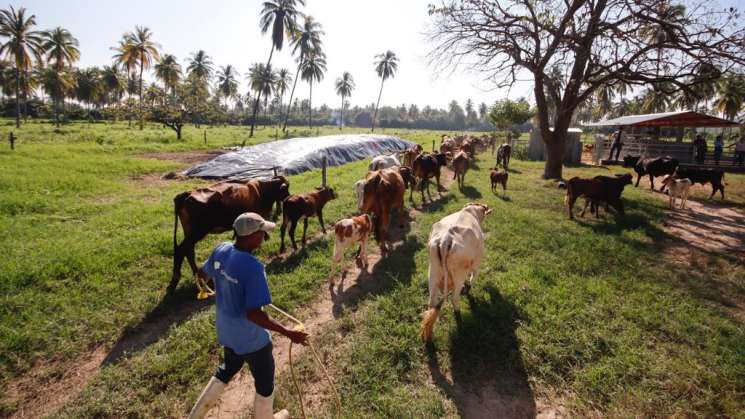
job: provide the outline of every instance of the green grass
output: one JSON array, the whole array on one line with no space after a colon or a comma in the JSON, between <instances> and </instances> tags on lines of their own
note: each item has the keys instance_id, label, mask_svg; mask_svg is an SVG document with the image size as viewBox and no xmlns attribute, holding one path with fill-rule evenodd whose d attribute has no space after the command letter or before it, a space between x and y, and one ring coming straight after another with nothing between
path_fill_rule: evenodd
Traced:
<instances>
[{"instance_id":1,"label":"green grass","mask_svg":"<svg viewBox=\"0 0 745 419\"><path fill-rule=\"evenodd\" d=\"M440 416L460 413L463 406L448 386L427 384L435 365L463 388L486 386L498 394L554 395L578 414L601 412L614 416L738 416L745 406L745 330L721 301L745 298L743 261L710 254L702 268L688 269L663 258L659 243L666 237L661 227L664 203L641 188L625 191L628 215L621 219L567 221L560 192L553 183L539 180L542 164L514 161L507 201L490 194L488 183L489 158L468 174L465 194L452 187L447 199L421 215L403 247L380 266L381 290L361 301L357 313L346 312L342 321L351 325L341 344L333 347L334 369L349 416ZM213 325L214 311L210 305L194 304L195 288L187 271L173 298L164 299L171 268L172 196L202 183L194 180L147 183L142 177L188 166L180 163L146 158L145 153L212 149L240 144L248 134L245 127L206 128L209 144L203 144L203 129L187 128L181 142L170 131L151 124L143 131L120 124L69 124L56 131L52 125L33 123L16 132L20 139L16 152L0 149L0 186L0 246L5 250L0 272L0 379L4 384L29 372L36 361L52 361L51 377L62 372L81 355L101 345L112 353L100 374L60 414L75 417L172 417L184 415L219 360ZM424 247L432 222L476 199L495 207L486 224L488 252L470 302L462 300L463 323L456 326L449 304L436 327L435 352L429 354L417 339L419 315L427 303L427 256ZM311 244L306 252L267 266L275 303L292 311L310 302L330 273L330 242L326 238ZM341 196L327 205L324 216L329 225L353 210L352 184L366 173L366 161L329 169L330 183ZM176 318L163 333L122 355L122 339L149 327L150 323L169 316ZM727 175L729 201L745 203L745 176ZM316 171L291 177L291 192L308 191L320 182ZM430 147L440 132L384 130ZM217 242L229 239L229 235L211 236L196 247L202 261ZM265 258L277 252L279 241L276 233L260 253ZM310 131L295 129L291 136L339 133L332 127ZM601 169L569 168L564 176L598 174ZM284 381L279 388L281 402L296 407ZM249 144L272 140L273 130L261 130ZM11 413L17 407L2 400L0 412ZM316 220L311 220L309 235L320 230ZM0 138L6 138L10 125L0 126ZM704 284L721 284L714 291Z\"/></svg>"}]
</instances>

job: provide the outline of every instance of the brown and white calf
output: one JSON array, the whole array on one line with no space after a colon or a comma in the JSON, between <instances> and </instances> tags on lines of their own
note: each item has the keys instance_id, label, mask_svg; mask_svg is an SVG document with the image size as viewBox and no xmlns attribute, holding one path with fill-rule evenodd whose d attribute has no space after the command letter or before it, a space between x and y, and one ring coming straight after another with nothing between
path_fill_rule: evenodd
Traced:
<instances>
[{"instance_id":1,"label":"brown and white calf","mask_svg":"<svg viewBox=\"0 0 745 419\"><path fill-rule=\"evenodd\" d=\"M668 187L669 201L669 205L671 209L675 209L676 198L680 198L681 202L680 209L686 209L685 205L693 182L689 178L679 179L671 175L666 175L662 181L663 187Z\"/></svg>"},{"instance_id":2,"label":"brown and white calf","mask_svg":"<svg viewBox=\"0 0 745 419\"><path fill-rule=\"evenodd\" d=\"M357 258L363 268L368 267L367 250L367 242L372 229L372 222L371 217L367 214L362 215L340 220L334 225L335 239L333 261L335 265L339 265L343 258L345 250L358 243L360 244L359 254ZM333 276L331 282L333 285Z\"/></svg>"},{"instance_id":3,"label":"brown and white calf","mask_svg":"<svg viewBox=\"0 0 745 419\"><path fill-rule=\"evenodd\" d=\"M302 245L305 246L308 221L308 217L316 215L318 217L323 233L326 234L322 211L327 202L336 198L337 196L333 189L327 186L317 188L314 192L298 195L291 195L283 200L283 222L281 226L281 240L280 253L284 252L285 248L284 240L286 228L289 226L289 234L294 251L298 249L295 240L295 231L297 224L301 218L304 218L304 226L302 240Z\"/></svg>"},{"instance_id":4,"label":"brown and white calf","mask_svg":"<svg viewBox=\"0 0 745 419\"><path fill-rule=\"evenodd\" d=\"M426 342L431 342L434 325L438 316L443 303L449 294L457 317L459 317L459 300L463 287L467 287L466 292L470 289L471 283L476 276L484 253L484 234L481 226L485 218L491 211L487 205L470 203L465 206L462 210L447 216L433 225L428 241L429 259L429 304L422 321L420 336Z\"/></svg>"}]
</instances>

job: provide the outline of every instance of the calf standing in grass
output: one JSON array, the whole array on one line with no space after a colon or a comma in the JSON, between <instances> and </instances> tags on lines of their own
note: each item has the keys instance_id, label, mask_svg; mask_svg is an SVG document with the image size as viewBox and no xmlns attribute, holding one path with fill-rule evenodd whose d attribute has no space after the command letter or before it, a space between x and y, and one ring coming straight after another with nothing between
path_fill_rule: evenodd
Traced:
<instances>
[{"instance_id":1,"label":"calf standing in grass","mask_svg":"<svg viewBox=\"0 0 745 419\"><path fill-rule=\"evenodd\" d=\"M692 183L691 179L686 178L684 179L678 179L670 175L666 175L662 181L663 187L668 187L670 209L674 209L675 207L676 198L680 198L681 202L680 209L685 209L685 205L687 200Z\"/></svg>"},{"instance_id":2,"label":"calf standing in grass","mask_svg":"<svg viewBox=\"0 0 745 419\"><path fill-rule=\"evenodd\" d=\"M368 262L366 248L369 235L372 230L372 222L371 217L367 214L362 215L340 220L334 225L335 235L335 241L333 261L337 265L341 263L345 250L357 243L360 244L359 254L357 260L364 269L368 266ZM332 276L330 280L332 285L334 280Z\"/></svg>"},{"instance_id":3,"label":"calf standing in grass","mask_svg":"<svg viewBox=\"0 0 745 419\"><path fill-rule=\"evenodd\" d=\"M506 193L506 187L508 179L508 172L499 170L496 167L491 169L490 175L491 185L491 191L496 194L496 185L500 183L503 189L503 194Z\"/></svg>"},{"instance_id":4,"label":"calf standing in grass","mask_svg":"<svg viewBox=\"0 0 745 419\"><path fill-rule=\"evenodd\" d=\"M424 313L420 335L425 342L431 342L434 325L438 316L443 303L450 293L450 299L458 319L460 318L459 301L461 291L465 286L467 292L478 271L484 251L484 236L481 226L485 218L491 211L486 205L470 203L466 205L462 210L447 216L433 225L428 243L429 255L429 309ZM469 276L467 283L465 277Z\"/></svg>"},{"instance_id":5,"label":"calf standing in grass","mask_svg":"<svg viewBox=\"0 0 745 419\"><path fill-rule=\"evenodd\" d=\"M295 231L298 221L304 217L304 227L302 239L302 245L305 246L308 221L308 217L315 215L318 217L323 233L326 233L322 212L323 208L328 201L335 199L337 196L332 188L325 186L316 189L314 192L298 195L292 195L286 198L283 202L283 222L281 228L281 240L280 253L284 252L285 248L284 242L286 229L289 223L289 234L292 244L294 250L297 250L295 238Z\"/></svg>"},{"instance_id":6,"label":"calf standing in grass","mask_svg":"<svg viewBox=\"0 0 745 419\"><path fill-rule=\"evenodd\" d=\"M497 159L496 164L497 168L501 164L505 170L508 170L510 158L511 158L511 151L512 147L507 143L503 143L505 144L501 144L497 150Z\"/></svg>"},{"instance_id":7,"label":"calf standing in grass","mask_svg":"<svg viewBox=\"0 0 745 419\"><path fill-rule=\"evenodd\" d=\"M454 175L453 179L457 179L459 189L462 189L464 185L464 179L465 175L468 170L470 161L468 154L464 151L460 151L456 153L453 159L452 164Z\"/></svg>"}]
</instances>

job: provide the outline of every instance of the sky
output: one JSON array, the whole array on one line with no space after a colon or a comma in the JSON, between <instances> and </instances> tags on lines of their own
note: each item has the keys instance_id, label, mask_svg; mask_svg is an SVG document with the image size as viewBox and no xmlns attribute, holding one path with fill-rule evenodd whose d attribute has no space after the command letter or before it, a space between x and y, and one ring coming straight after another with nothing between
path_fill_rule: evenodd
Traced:
<instances>
[{"instance_id":1,"label":"sky","mask_svg":"<svg viewBox=\"0 0 745 419\"><path fill-rule=\"evenodd\" d=\"M428 24L427 5L433 0L308 0L302 10L324 26L323 44L327 57L327 72L323 81L313 86L313 106L323 103L337 108L341 99L335 94L334 81L345 71L349 71L357 84L350 101L353 106L373 103L377 98L381 82L374 70L374 56L389 49L395 52L400 59L398 71L394 78L386 81L380 105L417 104L420 108L426 105L443 108L452 100L457 100L462 106L469 97L477 104L484 102L488 104L503 98L532 97L532 83L518 83L509 90L497 90L481 76L462 70L449 74L437 74L429 64L426 55L433 47L424 34ZM36 16L39 30L60 26L69 30L80 42L81 58L77 65L81 67L110 64L113 51L123 33L134 29L135 25L143 25L151 29L162 53L175 54L185 69L188 56L203 48L217 66L234 65L241 73L241 92L245 93L247 85L243 76L254 62L266 63L271 47L269 35L262 35L258 24L262 1L256 0L178 0L129 0L125 1L103 0L25 0L12 5L25 7ZM273 68L297 69L288 44L280 51L274 51ZM308 83L299 82L295 97L308 98Z\"/></svg>"}]
</instances>

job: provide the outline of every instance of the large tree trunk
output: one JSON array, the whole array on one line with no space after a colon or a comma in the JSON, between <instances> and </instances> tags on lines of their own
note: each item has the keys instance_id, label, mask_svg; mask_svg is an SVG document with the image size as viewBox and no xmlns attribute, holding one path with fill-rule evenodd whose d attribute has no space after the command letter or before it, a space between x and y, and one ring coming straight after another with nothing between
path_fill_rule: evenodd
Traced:
<instances>
[{"instance_id":1,"label":"large tree trunk","mask_svg":"<svg viewBox=\"0 0 745 419\"><path fill-rule=\"evenodd\" d=\"M374 115L372 119L371 130L371 132L374 132L375 122L376 120L379 107L379 104L382 94L383 87L384 83L384 79L381 80L381 85L379 93L379 96L377 101L375 110Z\"/></svg>"},{"instance_id":2,"label":"large tree trunk","mask_svg":"<svg viewBox=\"0 0 745 419\"><path fill-rule=\"evenodd\" d=\"M566 138L566 130L563 135L557 133L553 133L548 140L545 138L543 139L545 146L545 156L546 160L542 177L545 179L562 179L563 164Z\"/></svg>"},{"instance_id":3,"label":"large tree trunk","mask_svg":"<svg viewBox=\"0 0 745 419\"><path fill-rule=\"evenodd\" d=\"M288 104L288 106L283 126L283 132L286 132L287 126L287 124L291 110L292 106L292 101L300 70L300 68L301 64L298 64L298 68L296 72L296 75L294 80L290 98Z\"/></svg>"}]
</instances>

